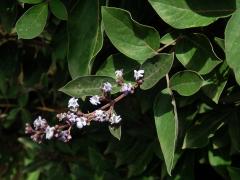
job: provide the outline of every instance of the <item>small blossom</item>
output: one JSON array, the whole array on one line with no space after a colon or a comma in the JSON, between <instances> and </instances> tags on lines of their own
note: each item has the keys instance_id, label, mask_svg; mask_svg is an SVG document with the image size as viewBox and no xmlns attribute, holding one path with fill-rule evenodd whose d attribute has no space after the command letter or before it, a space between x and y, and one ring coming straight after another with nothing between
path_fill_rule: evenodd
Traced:
<instances>
[{"instance_id":1,"label":"small blossom","mask_svg":"<svg viewBox=\"0 0 240 180\"><path fill-rule=\"evenodd\" d=\"M67 142L72 138L70 132L67 130L63 130L65 131L61 131L59 134L58 139L64 142Z\"/></svg>"},{"instance_id":2,"label":"small blossom","mask_svg":"<svg viewBox=\"0 0 240 180\"><path fill-rule=\"evenodd\" d=\"M124 83L121 88L121 92L128 93L130 93L132 91L132 87L133 87L131 83L126 84L128 83Z\"/></svg>"},{"instance_id":3,"label":"small blossom","mask_svg":"<svg viewBox=\"0 0 240 180\"><path fill-rule=\"evenodd\" d=\"M38 143L41 143L43 139L44 135L42 134L34 134L29 137L34 141Z\"/></svg>"},{"instance_id":4,"label":"small blossom","mask_svg":"<svg viewBox=\"0 0 240 180\"><path fill-rule=\"evenodd\" d=\"M111 124L115 124L119 123L122 119L120 115L115 115L117 114L113 113L109 121L110 121Z\"/></svg>"},{"instance_id":5,"label":"small blossom","mask_svg":"<svg viewBox=\"0 0 240 180\"><path fill-rule=\"evenodd\" d=\"M100 104L100 97L97 95L93 96L92 96L89 101L90 101L91 104L96 105Z\"/></svg>"},{"instance_id":6,"label":"small blossom","mask_svg":"<svg viewBox=\"0 0 240 180\"><path fill-rule=\"evenodd\" d=\"M52 139L52 138L54 134L55 128L53 127L48 126L45 131L46 135L46 139Z\"/></svg>"},{"instance_id":7,"label":"small blossom","mask_svg":"<svg viewBox=\"0 0 240 180\"><path fill-rule=\"evenodd\" d=\"M83 117L80 117L76 119L76 126L80 129L87 125L87 118Z\"/></svg>"},{"instance_id":8,"label":"small blossom","mask_svg":"<svg viewBox=\"0 0 240 180\"><path fill-rule=\"evenodd\" d=\"M25 128L25 134L29 134L33 133L33 130L30 124L28 123L26 123Z\"/></svg>"},{"instance_id":9,"label":"small blossom","mask_svg":"<svg viewBox=\"0 0 240 180\"><path fill-rule=\"evenodd\" d=\"M136 71L138 70L134 70L134 76L135 80L138 80L143 77L144 73L144 70L140 70Z\"/></svg>"},{"instance_id":10,"label":"small blossom","mask_svg":"<svg viewBox=\"0 0 240 180\"><path fill-rule=\"evenodd\" d=\"M68 105L68 107L71 111L76 112L79 106L78 101L78 99L73 97L69 100Z\"/></svg>"},{"instance_id":11,"label":"small blossom","mask_svg":"<svg viewBox=\"0 0 240 180\"><path fill-rule=\"evenodd\" d=\"M121 79L123 75L123 69L119 70L117 70L115 71L115 75L117 79Z\"/></svg>"},{"instance_id":12,"label":"small blossom","mask_svg":"<svg viewBox=\"0 0 240 180\"><path fill-rule=\"evenodd\" d=\"M66 117L68 120L68 121L72 123L72 124L76 122L77 115L73 113L69 112L68 112L66 116Z\"/></svg>"},{"instance_id":13,"label":"small blossom","mask_svg":"<svg viewBox=\"0 0 240 180\"><path fill-rule=\"evenodd\" d=\"M103 88L102 89L105 93L110 92L111 92L112 88L112 85L108 82L107 82L103 84Z\"/></svg>"},{"instance_id":14,"label":"small blossom","mask_svg":"<svg viewBox=\"0 0 240 180\"><path fill-rule=\"evenodd\" d=\"M34 120L33 125L36 130L45 128L47 125L47 123L45 119L44 119L40 116L38 116L38 118Z\"/></svg>"},{"instance_id":15,"label":"small blossom","mask_svg":"<svg viewBox=\"0 0 240 180\"><path fill-rule=\"evenodd\" d=\"M67 117L67 113L59 113L61 114L57 114L56 116L59 120L60 121L61 121L65 118Z\"/></svg>"},{"instance_id":16,"label":"small blossom","mask_svg":"<svg viewBox=\"0 0 240 180\"><path fill-rule=\"evenodd\" d=\"M106 121L107 116L105 112L101 110L96 110L94 113L95 117L94 120L96 121L100 121L101 122Z\"/></svg>"},{"instance_id":17,"label":"small blossom","mask_svg":"<svg viewBox=\"0 0 240 180\"><path fill-rule=\"evenodd\" d=\"M33 141L38 142L39 142L38 137L35 133L34 135L32 135L30 136Z\"/></svg>"}]
</instances>

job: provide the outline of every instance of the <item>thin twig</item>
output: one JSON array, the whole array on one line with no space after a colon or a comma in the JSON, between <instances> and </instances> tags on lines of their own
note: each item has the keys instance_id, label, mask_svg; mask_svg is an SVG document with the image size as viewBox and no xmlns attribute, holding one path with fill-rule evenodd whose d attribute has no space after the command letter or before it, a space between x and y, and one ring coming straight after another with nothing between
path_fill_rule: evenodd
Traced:
<instances>
[{"instance_id":1,"label":"thin twig","mask_svg":"<svg viewBox=\"0 0 240 180\"><path fill-rule=\"evenodd\" d=\"M59 112L55 109L46 107L36 107L37 110L49 112Z\"/></svg>"},{"instance_id":2,"label":"thin twig","mask_svg":"<svg viewBox=\"0 0 240 180\"><path fill-rule=\"evenodd\" d=\"M169 46L174 44L175 43L179 40L179 37L177 38L170 43L165 45L157 50L158 54L160 52Z\"/></svg>"}]
</instances>

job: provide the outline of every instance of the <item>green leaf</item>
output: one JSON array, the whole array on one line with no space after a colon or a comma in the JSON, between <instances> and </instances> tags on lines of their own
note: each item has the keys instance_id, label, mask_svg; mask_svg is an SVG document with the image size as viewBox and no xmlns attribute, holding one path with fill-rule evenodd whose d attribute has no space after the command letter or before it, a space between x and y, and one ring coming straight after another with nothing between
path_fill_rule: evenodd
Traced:
<instances>
[{"instance_id":1,"label":"green leaf","mask_svg":"<svg viewBox=\"0 0 240 180\"><path fill-rule=\"evenodd\" d=\"M31 140L27 138L20 137L19 139L18 137L18 142L22 144L25 149L33 151L37 151L37 149L41 148L39 144L37 144Z\"/></svg>"},{"instance_id":2,"label":"green leaf","mask_svg":"<svg viewBox=\"0 0 240 180\"><path fill-rule=\"evenodd\" d=\"M227 167L227 169L229 173L231 180L239 180L240 178L240 168L232 167Z\"/></svg>"},{"instance_id":3,"label":"green leaf","mask_svg":"<svg viewBox=\"0 0 240 180\"><path fill-rule=\"evenodd\" d=\"M2 29L8 33L11 33L15 25L16 21L17 14L18 8L16 1L17 0L10 0L6 1L1 1L0 12L0 17L1 25ZM1 45L6 42L2 41L1 40L0 45ZM4 38L0 38L3 40L4 40Z\"/></svg>"},{"instance_id":4,"label":"green leaf","mask_svg":"<svg viewBox=\"0 0 240 180\"><path fill-rule=\"evenodd\" d=\"M152 58L147 60L142 64L141 69L145 70L144 71L144 82L141 86L141 89L145 89L144 90L152 88L157 82L161 79L169 72L171 68L173 63L174 57L173 53L171 54L164 54L162 53Z\"/></svg>"},{"instance_id":5,"label":"green leaf","mask_svg":"<svg viewBox=\"0 0 240 180\"><path fill-rule=\"evenodd\" d=\"M81 76L69 82L63 87L59 89L61 91L70 96L75 97L80 97L96 95L101 95L101 88L103 84L103 83L108 82L112 84L113 91L111 92L113 93L118 92L117 84L113 78L105 76Z\"/></svg>"},{"instance_id":6,"label":"green leaf","mask_svg":"<svg viewBox=\"0 0 240 180\"><path fill-rule=\"evenodd\" d=\"M180 95L185 96L190 96L194 94L200 90L200 89L203 85L204 81L202 77L195 72L194 71L184 70L186 71L181 71L173 75L170 80L170 88L173 90L177 91Z\"/></svg>"},{"instance_id":7,"label":"green leaf","mask_svg":"<svg viewBox=\"0 0 240 180\"><path fill-rule=\"evenodd\" d=\"M219 0L217 4L215 1L207 0L203 0L199 1L195 0L189 1L191 0L148 0L149 2L157 13L165 22L174 27L178 29L183 29L193 27L206 26L217 20L219 17L223 17L231 14L236 9L236 5L235 0Z\"/></svg>"},{"instance_id":8,"label":"green leaf","mask_svg":"<svg viewBox=\"0 0 240 180\"><path fill-rule=\"evenodd\" d=\"M189 153L183 155L183 160L180 161L182 162L178 164L181 166L178 167L177 165L176 170L176 176L175 174L173 180L193 180L194 178L194 153L190 152L187 152Z\"/></svg>"},{"instance_id":9,"label":"green leaf","mask_svg":"<svg viewBox=\"0 0 240 180\"><path fill-rule=\"evenodd\" d=\"M20 97L19 95L18 101L18 105L19 103L20 107L22 107L26 106L27 102L28 104L28 100L29 98L28 93L23 93L23 95L22 93Z\"/></svg>"},{"instance_id":10,"label":"green leaf","mask_svg":"<svg viewBox=\"0 0 240 180\"><path fill-rule=\"evenodd\" d=\"M33 4L37 4L42 2L44 0L20 0L18 1L22 3Z\"/></svg>"},{"instance_id":11,"label":"green leaf","mask_svg":"<svg viewBox=\"0 0 240 180\"><path fill-rule=\"evenodd\" d=\"M155 124L157 131L157 133L164 159L167 169L168 173L171 175L172 170L174 167L173 168L174 160L174 154L176 146L177 134L177 123L175 119L174 110L172 103L171 104L172 100L171 94L170 96L166 89L165 91L160 92L157 96L154 102L154 108L153 106L154 112Z\"/></svg>"},{"instance_id":12,"label":"green leaf","mask_svg":"<svg viewBox=\"0 0 240 180\"><path fill-rule=\"evenodd\" d=\"M129 171L128 173L128 177L136 176L141 174L142 173L147 169L148 165L150 162L152 158L153 154L153 148L152 144L149 144L143 152L140 157L137 158L133 163L128 166Z\"/></svg>"},{"instance_id":13,"label":"green leaf","mask_svg":"<svg viewBox=\"0 0 240 180\"><path fill-rule=\"evenodd\" d=\"M38 180L40 175L40 170L36 170L36 171L29 173L26 180Z\"/></svg>"},{"instance_id":14,"label":"green leaf","mask_svg":"<svg viewBox=\"0 0 240 180\"><path fill-rule=\"evenodd\" d=\"M168 33L161 37L160 42L160 43L165 45L170 44L175 45L176 43L177 42L173 43L175 41L176 41L177 38L179 38L179 33L177 31L173 31L169 33Z\"/></svg>"},{"instance_id":15,"label":"green leaf","mask_svg":"<svg viewBox=\"0 0 240 180\"><path fill-rule=\"evenodd\" d=\"M109 126L109 130L112 135L120 141L121 137L121 126L114 127L116 126L112 127L114 126Z\"/></svg>"},{"instance_id":16,"label":"green leaf","mask_svg":"<svg viewBox=\"0 0 240 180\"><path fill-rule=\"evenodd\" d=\"M179 40L176 46L176 56L179 61L188 69L198 72L200 74L206 74L212 71L221 61L216 55L213 50L212 44L211 44L209 40L205 35L199 34L193 34L195 35L185 36Z\"/></svg>"},{"instance_id":17,"label":"green leaf","mask_svg":"<svg viewBox=\"0 0 240 180\"><path fill-rule=\"evenodd\" d=\"M90 74L90 68L91 60L96 54L95 48L97 43L98 35L98 28L100 28L99 23L99 5L98 0L91 1L87 0L81 0L75 5L69 16L68 25L68 41L69 45L68 52L68 67L71 75L73 79L81 75L85 75Z\"/></svg>"},{"instance_id":18,"label":"green leaf","mask_svg":"<svg viewBox=\"0 0 240 180\"><path fill-rule=\"evenodd\" d=\"M99 52L102 48L103 44L103 40L104 40L103 36L104 26L103 28L103 24L102 22L100 23L99 24L97 35L97 38L93 53L93 57L95 57Z\"/></svg>"},{"instance_id":19,"label":"green leaf","mask_svg":"<svg viewBox=\"0 0 240 180\"><path fill-rule=\"evenodd\" d=\"M216 43L217 43L220 48L221 46L221 48L224 52L225 48L225 44L224 39L223 39L216 37L214 39Z\"/></svg>"},{"instance_id":20,"label":"green leaf","mask_svg":"<svg viewBox=\"0 0 240 180\"><path fill-rule=\"evenodd\" d=\"M120 52L133 59L138 60L139 63L143 63L147 59L157 55L156 49L157 51L159 44L160 38L158 32L153 28L149 26L143 25L133 20L129 12L122 9L109 7L102 7L102 15L105 31L107 35L112 43Z\"/></svg>"},{"instance_id":21,"label":"green leaf","mask_svg":"<svg viewBox=\"0 0 240 180\"><path fill-rule=\"evenodd\" d=\"M204 79L211 84L202 87L203 92L217 104L218 104L219 99L226 85L228 80L229 70L229 69L226 63L224 62L219 68L214 71L213 71L205 77L204 78Z\"/></svg>"},{"instance_id":22,"label":"green leaf","mask_svg":"<svg viewBox=\"0 0 240 180\"><path fill-rule=\"evenodd\" d=\"M68 14L67 10L65 6L61 1L62 0L50 0L49 4L51 12L58 18L62 20L67 20L68 18Z\"/></svg>"},{"instance_id":23,"label":"green leaf","mask_svg":"<svg viewBox=\"0 0 240 180\"><path fill-rule=\"evenodd\" d=\"M237 10L232 16L228 22L225 31L225 46L226 60L228 64L233 70L234 71L236 80L240 86L240 65L238 55L239 57L239 49L240 33L239 28L240 14L240 10Z\"/></svg>"},{"instance_id":24,"label":"green leaf","mask_svg":"<svg viewBox=\"0 0 240 180\"><path fill-rule=\"evenodd\" d=\"M4 127L7 128L8 128L16 121L18 113L19 113L20 109L18 108L15 108L11 109L11 110L8 115L6 119L3 124Z\"/></svg>"},{"instance_id":25,"label":"green leaf","mask_svg":"<svg viewBox=\"0 0 240 180\"><path fill-rule=\"evenodd\" d=\"M224 154L223 153L219 153L218 151L209 150L208 153L209 163L210 161L211 166L224 166L232 164L230 163L232 162L228 159L230 158L226 159L227 158L223 156ZM226 153L225 155L226 157Z\"/></svg>"},{"instance_id":26,"label":"green leaf","mask_svg":"<svg viewBox=\"0 0 240 180\"><path fill-rule=\"evenodd\" d=\"M229 134L231 138L231 142L233 147L239 152L240 152L240 133L239 129L240 125L239 116L237 112L233 112L230 118L230 119L228 127Z\"/></svg>"},{"instance_id":27,"label":"green leaf","mask_svg":"<svg viewBox=\"0 0 240 180\"><path fill-rule=\"evenodd\" d=\"M208 153L208 157L210 164L215 170L216 171L225 179L228 179L228 174L226 168L227 165L228 167L231 163L231 161L229 157L228 153L227 153L221 149L219 150L209 150Z\"/></svg>"},{"instance_id":28,"label":"green leaf","mask_svg":"<svg viewBox=\"0 0 240 180\"><path fill-rule=\"evenodd\" d=\"M229 115L223 114L210 113L203 116L195 122L195 123L192 127L188 129L185 136L183 145L183 149L188 148L201 148L207 145L209 140L209 138L213 137L215 132L221 127L225 124L225 122L226 118Z\"/></svg>"},{"instance_id":29,"label":"green leaf","mask_svg":"<svg viewBox=\"0 0 240 180\"><path fill-rule=\"evenodd\" d=\"M48 13L48 7L47 3L40 3L42 4L35 5L33 6L24 13L18 20L16 24L16 29L18 36L19 40L20 38L27 39L31 39L37 37L43 31L46 24Z\"/></svg>"},{"instance_id":30,"label":"green leaf","mask_svg":"<svg viewBox=\"0 0 240 180\"><path fill-rule=\"evenodd\" d=\"M138 62L124 55L119 53L120 54L114 54L109 56L106 61L102 64L96 74L99 75L109 76L110 77L115 78L115 71L123 69L123 78L128 81L135 81L133 77L134 74L133 73L134 69L139 69L140 65Z\"/></svg>"},{"instance_id":31,"label":"green leaf","mask_svg":"<svg viewBox=\"0 0 240 180\"><path fill-rule=\"evenodd\" d=\"M111 165L102 155L98 150L90 147L88 149L89 155L89 159L91 167L96 171L100 173L104 173L104 172L107 168L108 170Z\"/></svg>"}]
</instances>

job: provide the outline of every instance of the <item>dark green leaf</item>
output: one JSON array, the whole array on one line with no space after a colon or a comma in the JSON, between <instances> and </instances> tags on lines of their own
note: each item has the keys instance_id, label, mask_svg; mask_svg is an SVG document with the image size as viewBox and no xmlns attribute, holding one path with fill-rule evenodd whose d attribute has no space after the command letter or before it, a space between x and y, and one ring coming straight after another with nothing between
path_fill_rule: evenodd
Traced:
<instances>
[{"instance_id":1,"label":"dark green leaf","mask_svg":"<svg viewBox=\"0 0 240 180\"><path fill-rule=\"evenodd\" d=\"M218 173L219 174L225 179L229 178L228 177L227 170L226 171L226 166L230 165L231 163L231 161L227 153L225 153L227 152L222 150L224 149L220 149L218 150L209 150L208 153L208 157L210 164Z\"/></svg>"},{"instance_id":2,"label":"dark green leaf","mask_svg":"<svg viewBox=\"0 0 240 180\"><path fill-rule=\"evenodd\" d=\"M22 107L23 107L27 104L28 100L29 96L28 98L28 93L24 93L26 94L22 94L18 99L18 104Z\"/></svg>"},{"instance_id":3,"label":"dark green leaf","mask_svg":"<svg viewBox=\"0 0 240 180\"><path fill-rule=\"evenodd\" d=\"M240 152L240 130L239 132L240 123L239 116L237 112L233 112L230 118L230 119L228 127L229 134L231 138L231 142L234 148L239 152Z\"/></svg>"},{"instance_id":4,"label":"dark green leaf","mask_svg":"<svg viewBox=\"0 0 240 180\"><path fill-rule=\"evenodd\" d=\"M139 158L137 158L135 162L129 165L129 168L128 177L135 176L139 175L146 170L147 167L152 158L153 154L153 148L151 144L144 150L144 151Z\"/></svg>"},{"instance_id":5,"label":"dark green leaf","mask_svg":"<svg viewBox=\"0 0 240 180\"><path fill-rule=\"evenodd\" d=\"M113 127L114 126L109 126L109 130L112 135L119 140L121 139L121 126Z\"/></svg>"},{"instance_id":6,"label":"dark green leaf","mask_svg":"<svg viewBox=\"0 0 240 180\"><path fill-rule=\"evenodd\" d=\"M8 33L11 33L15 25L17 13L17 3L16 5L15 0L8 0L6 1L1 1L0 10L0 20L2 28L2 29ZM6 42L5 40L4 42L4 38L1 38L0 45Z\"/></svg>"},{"instance_id":7,"label":"dark green leaf","mask_svg":"<svg viewBox=\"0 0 240 180\"><path fill-rule=\"evenodd\" d=\"M229 69L226 63L224 62L219 68L214 71L213 71L208 75L205 78L206 81L210 83L202 88L203 92L217 104L222 93L226 85L228 80L229 70Z\"/></svg>"},{"instance_id":8,"label":"dark green leaf","mask_svg":"<svg viewBox=\"0 0 240 180\"><path fill-rule=\"evenodd\" d=\"M221 61L216 55L213 50L213 48L208 38L205 36L201 34L196 34L189 36L185 36L179 40L176 46L176 56L179 61L188 69L198 72L200 74L206 74L212 71Z\"/></svg>"},{"instance_id":9,"label":"dark green leaf","mask_svg":"<svg viewBox=\"0 0 240 180\"><path fill-rule=\"evenodd\" d=\"M61 1L62 0L50 0L49 4L51 12L58 18L62 20L66 20L68 19L68 15L67 10L65 6Z\"/></svg>"},{"instance_id":10,"label":"dark green leaf","mask_svg":"<svg viewBox=\"0 0 240 180\"><path fill-rule=\"evenodd\" d=\"M4 123L3 124L5 128L7 128L11 126L17 119L17 116L20 110L19 108L13 108L8 114L7 118L6 118Z\"/></svg>"},{"instance_id":11,"label":"dark green leaf","mask_svg":"<svg viewBox=\"0 0 240 180\"><path fill-rule=\"evenodd\" d=\"M199 91L202 86L204 82L204 81L201 76L196 73L197 72L187 70L185 71L181 71L173 75L170 80L170 88L173 90L177 91L180 95L185 96L190 96L194 94L198 91Z\"/></svg>"},{"instance_id":12,"label":"dark green leaf","mask_svg":"<svg viewBox=\"0 0 240 180\"><path fill-rule=\"evenodd\" d=\"M211 138L218 129L225 124L225 121L227 116L225 113L224 115L222 114L211 113L205 115L197 121L195 123L192 127L187 130L184 141L183 146L183 148L200 148L206 146L208 143L209 138Z\"/></svg>"},{"instance_id":13,"label":"dark green leaf","mask_svg":"<svg viewBox=\"0 0 240 180\"><path fill-rule=\"evenodd\" d=\"M167 169L168 173L171 175L174 163L174 154L176 146L177 134L177 123L175 118L173 106L171 102L172 102L172 98L167 91L169 89L165 89L165 91L160 92L157 96L154 102L154 108L153 106L154 112L155 124L157 131L157 133L164 159Z\"/></svg>"},{"instance_id":14,"label":"dark green leaf","mask_svg":"<svg viewBox=\"0 0 240 180\"><path fill-rule=\"evenodd\" d=\"M43 30L46 24L48 13L48 4L46 3L41 3L43 4L35 5L33 6L24 13L18 20L16 24L16 29L18 36L18 38L29 39L31 39L37 37Z\"/></svg>"},{"instance_id":15,"label":"dark green leaf","mask_svg":"<svg viewBox=\"0 0 240 180\"><path fill-rule=\"evenodd\" d=\"M239 57L239 49L240 33L239 28L240 14L240 10L237 10L232 16L229 21L225 30L225 47L226 59L228 64L233 70L234 71L236 80L240 86L240 65L238 55Z\"/></svg>"},{"instance_id":16,"label":"dark green leaf","mask_svg":"<svg viewBox=\"0 0 240 180\"><path fill-rule=\"evenodd\" d=\"M68 65L71 76L75 78L81 75L85 75L90 74L90 69L91 59L96 55L95 48L97 43L98 35L98 28L100 28L99 23L99 5L98 0L91 1L87 0L82 0L77 2L77 3L74 7L69 16L68 25L69 44L68 53Z\"/></svg>"},{"instance_id":17,"label":"dark green leaf","mask_svg":"<svg viewBox=\"0 0 240 180\"><path fill-rule=\"evenodd\" d=\"M215 1L207 0L200 0L202 1L194 0L149 0L149 2L152 6L154 9L163 20L170 25L178 29L182 29L186 28L204 26L208 25L215 21L220 17L223 17L229 15L235 10L236 6L235 0L219 0L217 4Z\"/></svg>"},{"instance_id":18,"label":"dark green leaf","mask_svg":"<svg viewBox=\"0 0 240 180\"><path fill-rule=\"evenodd\" d=\"M169 72L171 68L173 63L174 57L173 53L171 54L160 54L150 59L149 59L142 64L141 69L145 70L144 71L144 82L141 86L141 89L145 89L144 90L152 88L157 82L161 79Z\"/></svg>"},{"instance_id":19,"label":"dark green leaf","mask_svg":"<svg viewBox=\"0 0 240 180\"><path fill-rule=\"evenodd\" d=\"M240 176L240 168L233 167L229 167L227 168L230 176L231 180L239 180Z\"/></svg>"},{"instance_id":20,"label":"dark green leaf","mask_svg":"<svg viewBox=\"0 0 240 180\"><path fill-rule=\"evenodd\" d=\"M102 14L104 26L107 35L115 47L121 52L127 56L131 58L139 61L139 63L143 63L145 60L154 56L158 53L156 51L159 46L159 40L160 38L158 32L154 28L140 24L133 20L129 12L122 9L109 7L102 7Z\"/></svg>"},{"instance_id":21,"label":"dark green leaf","mask_svg":"<svg viewBox=\"0 0 240 180\"><path fill-rule=\"evenodd\" d=\"M103 84L103 83L108 82L112 84L113 88L112 94L118 92L117 84L113 78L105 76L81 76L67 83L64 87L60 88L60 92L61 91L70 96L75 97L80 97L96 95L101 95L101 88Z\"/></svg>"}]
</instances>

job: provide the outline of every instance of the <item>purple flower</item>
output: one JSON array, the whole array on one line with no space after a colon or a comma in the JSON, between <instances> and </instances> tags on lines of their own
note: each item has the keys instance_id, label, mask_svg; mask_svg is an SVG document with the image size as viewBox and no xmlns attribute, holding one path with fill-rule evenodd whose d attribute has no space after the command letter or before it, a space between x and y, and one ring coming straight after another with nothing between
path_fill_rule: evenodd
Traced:
<instances>
[{"instance_id":1,"label":"purple flower","mask_svg":"<svg viewBox=\"0 0 240 180\"><path fill-rule=\"evenodd\" d=\"M105 93L110 92L111 92L112 88L112 85L108 82L107 82L103 84L103 88L102 89Z\"/></svg>"},{"instance_id":2,"label":"purple flower","mask_svg":"<svg viewBox=\"0 0 240 180\"><path fill-rule=\"evenodd\" d=\"M33 125L36 130L42 129L46 128L47 124L47 123L46 119L44 119L40 116L38 116L38 118L34 120Z\"/></svg>"}]
</instances>

